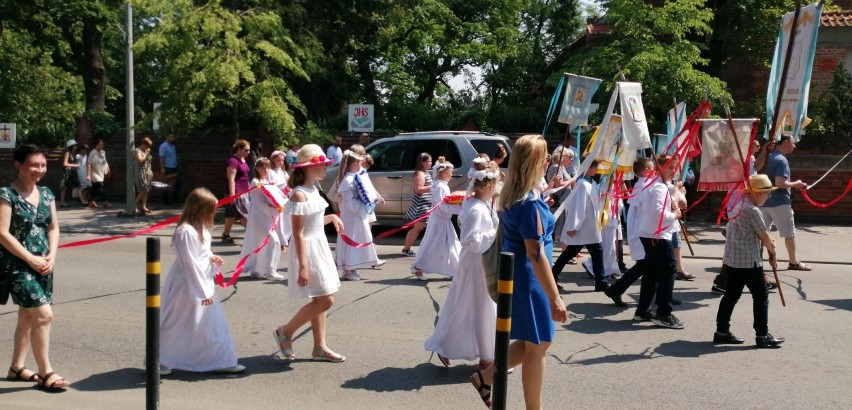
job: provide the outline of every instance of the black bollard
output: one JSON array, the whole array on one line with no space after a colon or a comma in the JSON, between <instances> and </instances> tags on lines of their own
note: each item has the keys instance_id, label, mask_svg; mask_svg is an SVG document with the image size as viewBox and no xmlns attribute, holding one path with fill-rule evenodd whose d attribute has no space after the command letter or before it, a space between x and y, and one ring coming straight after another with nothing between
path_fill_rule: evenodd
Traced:
<instances>
[{"instance_id":1,"label":"black bollard","mask_svg":"<svg viewBox=\"0 0 852 410\"><path fill-rule=\"evenodd\" d=\"M159 409L159 387L160 383L159 364L159 333L160 299L160 239L148 237L146 243L146 370L147 374L146 383L146 409L151 410Z\"/></svg>"},{"instance_id":2,"label":"black bollard","mask_svg":"<svg viewBox=\"0 0 852 410\"><path fill-rule=\"evenodd\" d=\"M512 307L514 254L509 252L501 252L499 262L497 292L498 292L494 365L495 369L492 388L492 409L506 410L507 388L508 360L510 340Z\"/></svg>"}]
</instances>

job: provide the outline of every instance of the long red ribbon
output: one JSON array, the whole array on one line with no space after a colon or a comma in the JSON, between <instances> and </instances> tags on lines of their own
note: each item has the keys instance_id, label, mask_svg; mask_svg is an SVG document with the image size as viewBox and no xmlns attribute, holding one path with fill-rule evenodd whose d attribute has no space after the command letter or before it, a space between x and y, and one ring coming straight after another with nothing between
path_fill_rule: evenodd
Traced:
<instances>
[{"instance_id":1,"label":"long red ribbon","mask_svg":"<svg viewBox=\"0 0 852 410\"><path fill-rule=\"evenodd\" d=\"M373 244L376 240L388 237L399 232L410 228L417 223L428 217L432 213L440 206L446 202L449 197L445 197L444 201L439 203L428 210L422 215L416 219L409 222L401 227L386 231L379 234L374 237L372 242L364 243L360 243L347 236L344 234L339 234L339 237L348 245L355 248L362 248Z\"/></svg>"},{"instance_id":2,"label":"long red ribbon","mask_svg":"<svg viewBox=\"0 0 852 410\"><path fill-rule=\"evenodd\" d=\"M814 201L810 198L807 190L802 190L802 195L805 200L810 204L816 207L825 208L833 205L837 203L852 190L852 178L851 178L844 190L842 194L833 200L827 203L819 203Z\"/></svg>"},{"instance_id":3,"label":"long red ribbon","mask_svg":"<svg viewBox=\"0 0 852 410\"><path fill-rule=\"evenodd\" d=\"M163 228L176 222L180 219L180 216L178 215L159 222L153 225L131 233L129 234L106 237L90 239L72 242L61 245L57 248L61 249L76 247L89 245L133 237L146 234ZM254 188L254 187L245 192L224 198L218 201L216 207L218 208L234 201L241 196L246 194Z\"/></svg>"},{"instance_id":4,"label":"long red ribbon","mask_svg":"<svg viewBox=\"0 0 852 410\"><path fill-rule=\"evenodd\" d=\"M220 272L215 275L214 280L220 287L225 288L233 286L237 281L243 270L248 258L252 255L258 254L270 241L270 237L277 228L279 220L277 218L276 221L271 228L262 243L251 252L242 257L237 264L231 277L227 283L224 280L224 275Z\"/></svg>"}]
</instances>

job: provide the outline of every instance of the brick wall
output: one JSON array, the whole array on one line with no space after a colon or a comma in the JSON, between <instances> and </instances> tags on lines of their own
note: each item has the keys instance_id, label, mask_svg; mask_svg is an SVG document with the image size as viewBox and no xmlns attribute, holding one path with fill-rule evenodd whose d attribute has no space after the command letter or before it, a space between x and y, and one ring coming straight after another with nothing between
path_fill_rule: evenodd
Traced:
<instances>
[{"instance_id":1,"label":"brick wall","mask_svg":"<svg viewBox=\"0 0 852 410\"><path fill-rule=\"evenodd\" d=\"M815 55L811 81L811 98L822 96L821 95L830 88L833 77L833 73L838 64L843 64L847 56L847 49L843 47L836 47L822 46L817 48Z\"/></svg>"}]
</instances>

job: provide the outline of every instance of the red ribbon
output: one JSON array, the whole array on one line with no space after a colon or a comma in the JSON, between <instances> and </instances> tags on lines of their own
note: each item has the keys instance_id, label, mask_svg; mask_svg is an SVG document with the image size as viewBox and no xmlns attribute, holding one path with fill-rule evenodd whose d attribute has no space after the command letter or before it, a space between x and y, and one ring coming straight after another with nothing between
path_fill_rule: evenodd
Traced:
<instances>
[{"instance_id":1,"label":"red ribbon","mask_svg":"<svg viewBox=\"0 0 852 410\"><path fill-rule=\"evenodd\" d=\"M121 239L129 238L149 233L163 228L176 222L180 219L180 215L178 215L167 219L148 227L129 234L107 237L90 239L72 242L61 245L58 247L59 249L76 247L89 245L116 240ZM245 192L224 198L218 201L216 205L217 208L228 204L255 188L253 187L246 191Z\"/></svg>"},{"instance_id":2,"label":"red ribbon","mask_svg":"<svg viewBox=\"0 0 852 410\"><path fill-rule=\"evenodd\" d=\"M279 220L277 218L276 221L271 228L262 243L250 253L242 257L237 264L231 277L227 283L224 280L224 275L220 272L215 275L214 280L221 288L226 288L234 285L243 271L244 266L250 256L257 254L269 243L270 237L277 228Z\"/></svg>"},{"instance_id":3,"label":"red ribbon","mask_svg":"<svg viewBox=\"0 0 852 410\"><path fill-rule=\"evenodd\" d=\"M380 233L374 237L373 242L363 243L359 243L344 234L339 234L339 238L342 240L348 245L355 248L362 248L373 244L376 240L388 237L399 232L410 228L417 223L428 217L432 213L440 206L447 202L449 196L444 198L444 200L428 210L422 215L399 228L394 229Z\"/></svg>"},{"instance_id":4,"label":"red ribbon","mask_svg":"<svg viewBox=\"0 0 852 410\"><path fill-rule=\"evenodd\" d=\"M807 190L802 190L802 195L805 200L810 204L816 207L825 208L833 205L840 201L840 200L852 190L852 178L847 184L847 185L842 194L833 200L827 203L819 203L812 200L809 196Z\"/></svg>"}]
</instances>

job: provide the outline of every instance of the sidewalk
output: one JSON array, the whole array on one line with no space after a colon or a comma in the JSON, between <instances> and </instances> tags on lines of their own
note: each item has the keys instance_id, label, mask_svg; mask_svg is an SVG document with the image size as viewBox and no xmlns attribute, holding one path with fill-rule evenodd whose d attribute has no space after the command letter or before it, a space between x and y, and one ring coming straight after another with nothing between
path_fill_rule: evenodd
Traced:
<instances>
[{"instance_id":1,"label":"sidewalk","mask_svg":"<svg viewBox=\"0 0 852 410\"><path fill-rule=\"evenodd\" d=\"M155 205L151 214L125 217L118 217L119 211L124 209L124 203L113 203L114 209L108 210L77 207L67 208L59 208L60 229L63 234L88 234L100 236L128 234L147 227L161 221L180 214L181 206L175 205L169 206ZM852 226L822 226L810 224L798 224L797 229L797 252L800 260L814 264L852 264L852 255L848 248L848 238L852 237ZM691 244L695 255L691 255L687 247L683 247L684 258L711 259L721 260L724 249L724 238L721 234L722 226L709 223L690 223L688 226ZM777 242L779 258L779 269L786 268L787 254L783 241L774 230L771 235ZM401 244L401 233L381 240L380 244ZM234 229L238 236L242 236L242 225L235 224ZM173 228L164 228L162 231L169 235ZM380 231L388 227L377 226L374 231ZM214 227L214 238L221 224ZM330 237L330 243L334 243L334 239ZM625 253L629 251L625 245Z\"/></svg>"}]
</instances>

